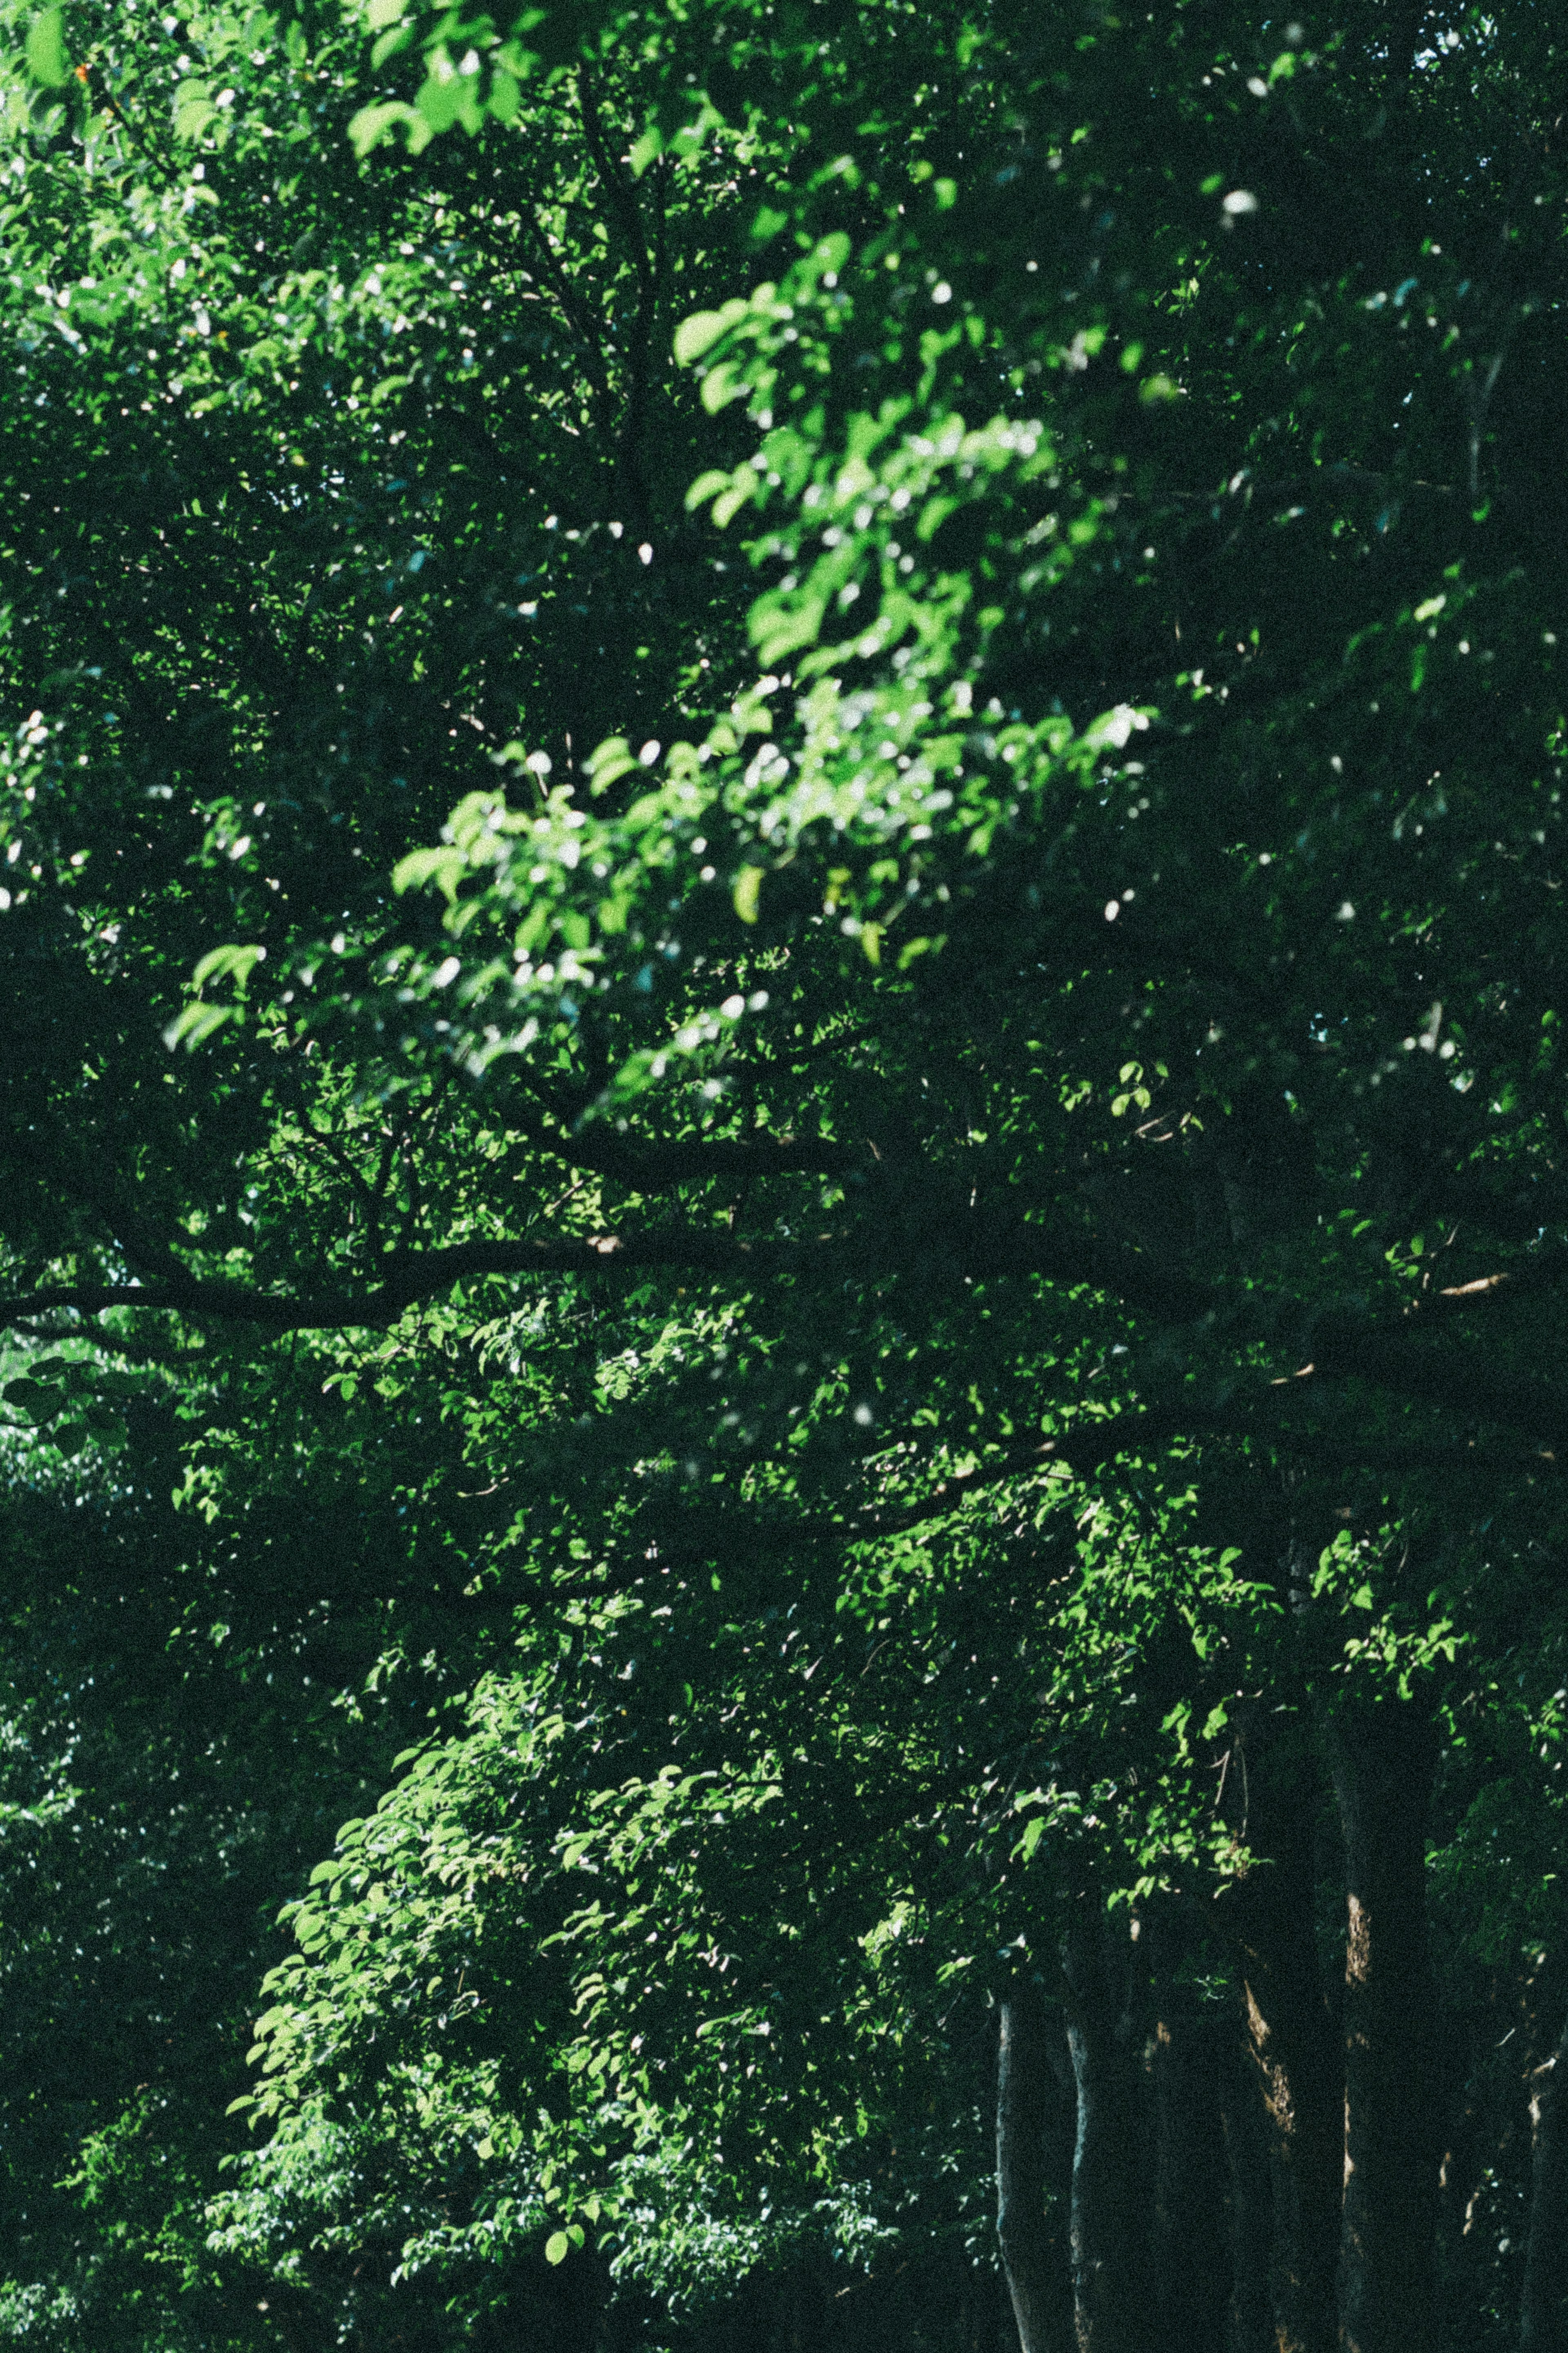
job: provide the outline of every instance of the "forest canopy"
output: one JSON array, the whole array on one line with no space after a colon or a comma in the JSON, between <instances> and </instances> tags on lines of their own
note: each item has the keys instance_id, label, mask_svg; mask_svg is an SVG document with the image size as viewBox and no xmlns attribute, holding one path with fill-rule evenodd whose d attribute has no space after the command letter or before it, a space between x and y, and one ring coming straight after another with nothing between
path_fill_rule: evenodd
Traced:
<instances>
[{"instance_id":1,"label":"forest canopy","mask_svg":"<svg viewBox=\"0 0 1568 2353\"><path fill-rule=\"evenodd\" d=\"M818 2348L935 2353L1544 2353L1568 2350L1568 1957L1562 1856L1568 1691L1557 1320L1568 1275L1564 881L1568 58L1552 7L1345 4L1276 21L1221 1L984 0L539 0L514 17L395 0L201 9L5 5L0 69L0 2339L53 2353Z\"/></svg>"}]
</instances>

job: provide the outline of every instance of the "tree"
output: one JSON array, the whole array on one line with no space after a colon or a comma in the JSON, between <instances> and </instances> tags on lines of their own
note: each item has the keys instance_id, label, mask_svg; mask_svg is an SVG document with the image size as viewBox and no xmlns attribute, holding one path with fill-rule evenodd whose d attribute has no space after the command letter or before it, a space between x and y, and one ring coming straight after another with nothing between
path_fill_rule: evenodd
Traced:
<instances>
[{"instance_id":1,"label":"tree","mask_svg":"<svg viewBox=\"0 0 1568 2353\"><path fill-rule=\"evenodd\" d=\"M454 1746L348 1839L340 1902L299 1917L337 1959L363 1950L366 1979L324 2022L310 1967L266 2035L304 2105L260 2170L336 2160L311 2033L348 2045L410 1964L469 1915L372 1932L384 1838L409 1890L449 1840L458 1885L477 1882L464 1775L545 1679L602 1691L608 1657L649 1677L623 1728L601 1696L568 1766L542 1760L540 1902L612 1846L626 1905L552 1914L563 1957L531 2065L605 2074L641 2136L628 2166L701 2099L722 2118L733 2090L665 2054L637 2068L599 1956L618 1950L671 1826L700 1842L649 1917L703 1923L757 1973L777 1862L768 1806L835 1889L825 1947L792 1962L851 2072L882 2019L900 2063L931 2002L861 2012L860 1972L897 1978L879 1941L902 1905L1005 1946L1026 2005L1059 2001L1072 2054L1079 2159L1070 2197L1079 2343L1144 2341L1137 2247L1179 2221L1182 2150L1231 2142L1232 2204L1250 2174L1244 2112L1182 1989L1237 1992L1268 2098L1280 2341L1373 2348L1433 2334L1439 2176L1426 1894L1522 1727L1551 1766L1557 1704L1527 1675L1516 1715L1492 1694L1562 1640L1552 1575L1560 1403L1534 1363L1555 1298L1557 543L1555 72L1548 24L1357 7L1269 39L1215 6L1126 24L1001 8L932 30L889 10L389 20L312 191L295 269L253 259L296 190L269 158L321 73L354 79L353 46L83 50L173 87L176 133L210 151L156 197L118 83L78 160L62 100L26 202L85 259L146 235L220 276L188 319L190 361L144 411L128 373L179 330L184 277L72 271L70 358L29 356L47 412L14 432L18 554L68 592L89 560L108 595L30 599L16 631L10 1314L27 1334L222 1352L234 1369L220 1409L204 1397L185 1478L216 1522L243 1525L323 1442L383 1525L405 1522L393 1648L433 1585L489 1671ZM439 338L472 305L474 256L527 254L558 343ZM192 504L153 575L105 465L130 489L205 438ZM1318 1983L1315 1762L1343 1850L1342 2019ZM790 1752L812 1658L865 1627L866 1663ZM570 560L501 617L541 491ZM1161 2183L1142 2158L1139 2033L1157 2024ZM659 1708L715 1649L714 1711L689 1737ZM563 2179L568 2233L613 2187L592 2177L596 2118ZM984 1832L952 1899L932 1851L979 1804ZM302 237L375 241L353 288ZM861 1854L856 1810L898 1787L887 1846ZM776 2140L823 2088L804 2073L758 2129ZM426 530L407 554L389 501L419 483ZM236 527L254 558L206 621ZM909 1668L882 1722L878 1644ZM1228 1952L1192 1913L1227 1888ZM33 67L60 89L71 62L39 33Z\"/></svg>"}]
</instances>

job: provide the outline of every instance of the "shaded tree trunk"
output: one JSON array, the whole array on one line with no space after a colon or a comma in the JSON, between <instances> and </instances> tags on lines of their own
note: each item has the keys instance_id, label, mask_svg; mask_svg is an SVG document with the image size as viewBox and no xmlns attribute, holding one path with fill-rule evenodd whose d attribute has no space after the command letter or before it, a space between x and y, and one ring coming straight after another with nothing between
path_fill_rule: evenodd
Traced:
<instances>
[{"instance_id":1,"label":"shaded tree trunk","mask_svg":"<svg viewBox=\"0 0 1568 2353\"><path fill-rule=\"evenodd\" d=\"M1330 1719L1329 1736L1345 1852L1347 1924L1344 2005L1345 2151L1339 2282L1341 2344L1344 2353L1398 2353L1436 2341L1435 2264L1439 2135L1436 2108L1435 2000L1426 1923L1426 1836L1437 1747L1430 1716L1415 1705L1389 1699L1375 1704L1346 1703Z\"/></svg>"},{"instance_id":2,"label":"shaded tree trunk","mask_svg":"<svg viewBox=\"0 0 1568 2353\"><path fill-rule=\"evenodd\" d=\"M1201 2008L1194 2000L1173 1999L1167 1990L1161 2000L1152 2053L1157 2155L1152 2251L1162 2340L1188 2353L1226 2353L1232 2284L1227 2166L1220 2094L1222 2073L1234 2047L1234 2015Z\"/></svg>"},{"instance_id":3,"label":"shaded tree trunk","mask_svg":"<svg viewBox=\"0 0 1568 2353\"><path fill-rule=\"evenodd\" d=\"M1124 1927L1119 1935L1097 1901L1085 1899L1064 1951L1064 1971L1073 1999L1067 2029L1077 2093L1077 2127L1072 2174L1070 2226L1076 2339L1079 2353L1147 2353L1152 2342L1148 2252L1152 2164L1142 2119L1131 2003L1132 1951Z\"/></svg>"},{"instance_id":4,"label":"shaded tree trunk","mask_svg":"<svg viewBox=\"0 0 1568 2353\"><path fill-rule=\"evenodd\" d=\"M1255 1741L1245 1751L1246 1820L1237 1825L1256 1862L1231 1893L1231 1925L1240 1947L1247 2043L1267 2119L1271 2179L1272 2294L1278 2353L1332 2353L1338 2342L1335 2280L1340 2242L1343 2164L1343 2075L1339 2028L1321 1985L1315 1935L1315 1833L1319 1786L1304 1743L1269 1747Z\"/></svg>"},{"instance_id":5,"label":"shaded tree trunk","mask_svg":"<svg viewBox=\"0 0 1568 2353\"><path fill-rule=\"evenodd\" d=\"M1533 2132L1531 2210L1521 2312L1521 2353L1568 2353L1568 2029L1566 2025L1553 2059L1539 2071L1531 2109Z\"/></svg>"},{"instance_id":6,"label":"shaded tree trunk","mask_svg":"<svg viewBox=\"0 0 1568 2353\"><path fill-rule=\"evenodd\" d=\"M1279 2341L1275 2324L1273 2285L1274 2212L1268 2131L1249 2053L1235 2051L1221 2085L1221 2114L1229 2182L1231 2297L1229 2332L1230 2353L1276 2353Z\"/></svg>"},{"instance_id":7,"label":"shaded tree trunk","mask_svg":"<svg viewBox=\"0 0 1568 2353\"><path fill-rule=\"evenodd\" d=\"M1020 1979L1000 2002L996 2099L997 2234L1021 2353L1066 2353L1070 2344L1070 2317L1064 2263L1047 2217L1047 2196L1051 2185L1051 2145L1062 2095L1047 2044L1052 2027L1035 1987Z\"/></svg>"}]
</instances>

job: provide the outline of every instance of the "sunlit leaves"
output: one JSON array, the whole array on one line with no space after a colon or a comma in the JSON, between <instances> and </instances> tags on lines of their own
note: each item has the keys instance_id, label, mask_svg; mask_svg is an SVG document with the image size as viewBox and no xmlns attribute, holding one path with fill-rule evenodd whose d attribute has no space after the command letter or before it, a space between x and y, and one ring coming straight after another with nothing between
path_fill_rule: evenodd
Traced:
<instances>
[{"instance_id":1,"label":"sunlit leaves","mask_svg":"<svg viewBox=\"0 0 1568 2353\"><path fill-rule=\"evenodd\" d=\"M35 17L27 31L25 53L28 70L36 80L46 87L62 88L69 79L70 64L66 43L64 9L56 6L44 9Z\"/></svg>"},{"instance_id":2,"label":"sunlit leaves","mask_svg":"<svg viewBox=\"0 0 1568 2353\"><path fill-rule=\"evenodd\" d=\"M1061 1905L1212 1894L1237 1857L1213 1799L1216 1743L1307 1689L1422 1688L1543 1615L1526 1565L1557 1540L1542 1428L1554 1445L1563 720L1549 480L1556 428L1552 164L1521 164L1516 242L1483 216L1489 164L1518 142L1474 73L1423 88L1424 169L1394 168L1352 43L1280 72L1251 25L995 15L549 9L526 25L374 3L342 32L242 18L69 18L89 79L13 91L5 756L5 1250L27 1335L6 1398L14 1460L108 1482L111 1413L167 1396L184 1630L261 1677L305 1657L343 1725L406 1715L331 1859L269 1891L299 1899L255 2040L266 2120L211 2218L217 2254L319 2284L374 2253L333 2324L384 2342L389 2296L463 2330L505 2263L573 2258L613 2220L622 2270L672 2295L820 2228L850 2261L887 2243L916 2170L946 2217L973 2212L986 2162L950 2048L979 2049L996 1955L1050 1954ZM161 1349L122 1391L99 1358Z\"/></svg>"}]
</instances>

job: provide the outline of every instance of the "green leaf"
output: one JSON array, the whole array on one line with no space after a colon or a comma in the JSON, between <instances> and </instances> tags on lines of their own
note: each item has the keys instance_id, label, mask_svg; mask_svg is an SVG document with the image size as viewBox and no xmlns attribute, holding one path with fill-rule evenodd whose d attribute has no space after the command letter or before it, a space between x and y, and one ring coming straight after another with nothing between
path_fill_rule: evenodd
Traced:
<instances>
[{"instance_id":1,"label":"green leaf","mask_svg":"<svg viewBox=\"0 0 1568 2353\"><path fill-rule=\"evenodd\" d=\"M188 93L177 99L174 111L174 127L175 138L186 145L198 141L218 116L218 110L205 93L204 85L195 85Z\"/></svg>"},{"instance_id":2,"label":"green leaf","mask_svg":"<svg viewBox=\"0 0 1568 2353\"><path fill-rule=\"evenodd\" d=\"M564 2261L572 2242L565 2230L556 2230L547 2241L544 2253L547 2262L552 2265L558 2265Z\"/></svg>"},{"instance_id":3,"label":"green leaf","mask_svg":"<svg viewBox=\"0 0 1568 2353\"><path fill-rule=\"evenodd\" d=\"M677 326L673 341L674 355L681 366L689 366L717 342L731 322L726 311L708 311L690 314ZM744 310L745 305L735 303L729 309L737 313ZM727 474L718 479L728 480Z\"/></svg>"},{"instance_id":4,"label":"green leaf","mask_svg":"<svg viewBox=\"0 0 1568 2353\"><path fill-rule=\"evenodd\" d=\"M415 103L429 134L438 134L458 122L471 134L480 127L479 79L478 70L457 68L439 47L429 58L429 72Z\"/></svg>"},{"instance_id":5,"label":"green leaf","mask_svg":"<svg viewBox=\"0 0 1568 2353\"><path fill-rule=\"evenodd\" d=\"M401 100L381 102L360 109L350 121L348 131L357 156L363 158L386 141L395 125L407 128L409 153L417 153L429 140L430 127L412 105Z\"/></svg>"},{"instance_id":6,"label":"green leaf","mask_svg":"<svg viewBox=\"0 0 1568 2353\"><path fill-rule=\"evenodd\" d=\"M739 510L756 497L760 484L760 479L752 468L741 469L740 479L729 477L731 486L715 500L710 519L718 528L724 529Z\"/></svg>"},{"instance_id":7,"label":"green leaf","mask_svg":"<svg viewBox=\"0 0 1568 2353\"><path fill-rule=\"evenodd\" d=\"M65 86L70 78L70 67L65 42L63 8L53 6L36 18L28 31L26 43L26 63L34 79L47 87L57 88Z\"/></svg>"},{"instance_id":8,"label":"green leaf","mask_svg":"<svg viewBox=\"0 0 1568 2353\"><path fill-rule=\"evenodd\" d=\"M600 744L589 757L590 791L597 795L626 775L637 772L641 765L625 737L613 737Z\"/></svg>"},{"instance_id":9,"label":"green leaf","mask_svg":"<svg viewBox=\"0 0 1568 2353\"><path fill-rule=\"evenodd\" d=\"M450 905L455 903L459 885L468 870L468 862L460 849L447 848L416 850L406 855L393 868L393 888L399 895L434 881Z\"/></svg>"},{"instance_id":10,"label":"green leaf","mask_svg":"<svg viewBox=\"0 0 1568 2353\"><path fill-rule=\"evenodd\" d=\"M63 1400L50 1387L24 1377L7 1383L3 1392L5 1401L19 1411L26 1413L37 1427L47 1424L61 1408Z\"/></svg>"},{"instance_id":11,"label":"green leaf","mask_svg":"<svg viewBox=\"0 0 1568 2353\"><path fill-rule=\"evenodd\" d=\"M650 125L633 144L628 158L635 180L639 179L663 151L664 140L657 125Z\"/></svg>"},{"instance_id":12,"label":"green leaf","mask_svg":"<svg viewBox=\"0 0 1568 2353\"><path fill-rule=\"evenodd\" d=\"M238 1018L238 1008L213 1006L201 1000L188 1004L163 1031L163 1043L172 1050L182 1044L190 1051L226 1025Z\"/></svg>"},{"instance_id":13,"label":"green leaf","mask_svg":"<svg viewBox=\"0 0 1568 2353\"><path fill-rule=\"evenodd\" d=\"M199 960L193 976L194 984L199 990L210 980L218 977L233 977L238 988L243 989L256 965L266 958L266 946L252 944L241 945L224 945L210 951Z\"/></svg>"},{"instance_id":14,"label":"green leaf","mask_svg":"<svg viewBox=\"0 0 1568 2353\"><path fill-rule=\"evenodd\" d=\"M716 415L726 406L746 396L749 387L738 368L728 363L720 363L708 370L700 380L700 397L703 409L710 415Z\"/></svg>"},{"instance_id":15,"label":"green leaf","mask_svg":"<svg viewBox=\"0 0 1568 2353\"><path fill-rule=\"evenodd\" d=\"M717 494L729 487L732 477L727 470L709 470L698 478L687 491L685 499L686 509L689 512L710 501Z\"/></svg>"},{"instance_id":16,"label":"green leaf","mask_svg":"<svg viewBox=\"0 0 1568 2353\"><path fill-rule=\"evenodd\" d=\"M732 885L732 900L737 913L742 922L752 925L758 922L760 891L765 870L751 865L741 867L735 877Z\"/></svg>"}]
</instances>

